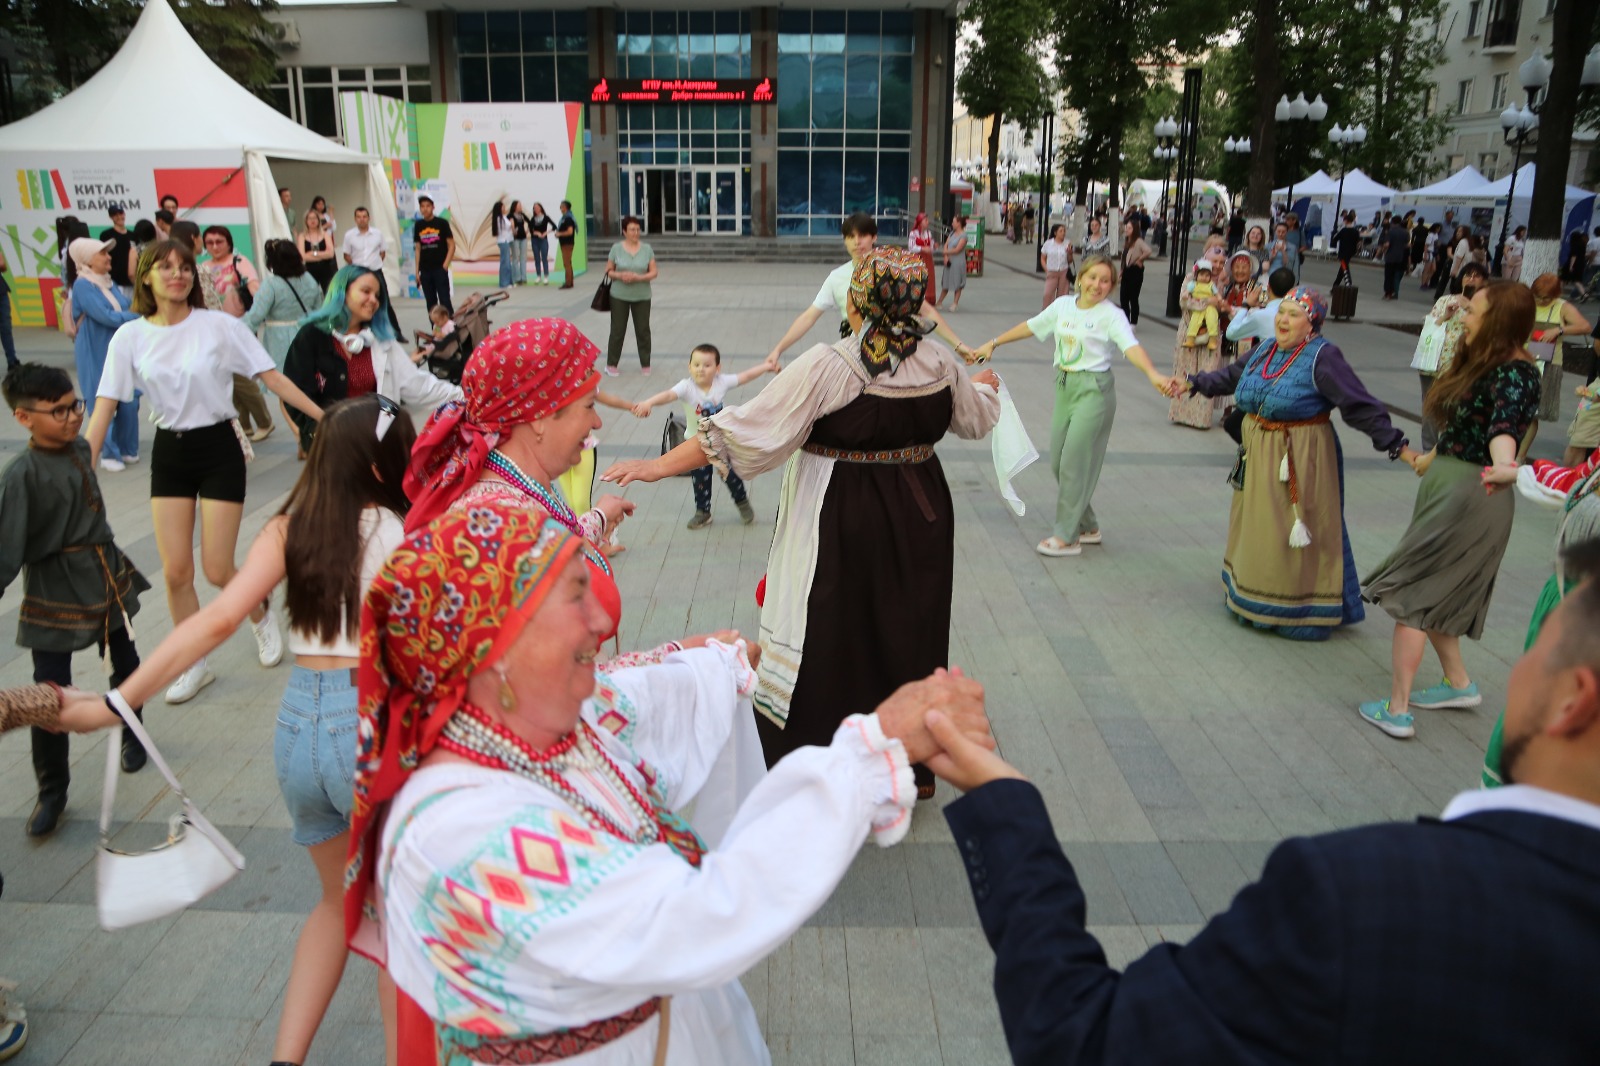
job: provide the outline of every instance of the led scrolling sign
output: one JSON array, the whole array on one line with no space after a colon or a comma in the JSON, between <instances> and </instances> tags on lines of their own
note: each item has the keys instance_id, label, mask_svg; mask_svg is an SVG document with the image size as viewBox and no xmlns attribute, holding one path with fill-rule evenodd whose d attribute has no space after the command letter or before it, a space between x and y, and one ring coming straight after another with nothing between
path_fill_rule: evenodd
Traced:
<instances>
[{"instance_id":1,"label":"led scrolling sign","mask_svg":"<svg viewBox=\"0 0 1600 1066\"><path fill-rule=\"evenodd\" d=\"M602 79L592 82L589 102L594 104L669 103L747 104L760 105L775 103L775 84L772 78L752 79Z\"/></svg>"}]
</instances>

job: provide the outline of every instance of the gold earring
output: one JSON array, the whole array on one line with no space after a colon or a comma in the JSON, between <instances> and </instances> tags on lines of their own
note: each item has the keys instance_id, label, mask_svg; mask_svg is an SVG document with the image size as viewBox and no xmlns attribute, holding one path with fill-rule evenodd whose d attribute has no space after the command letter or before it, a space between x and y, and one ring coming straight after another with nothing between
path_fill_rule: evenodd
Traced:
<instances>
[{"instance_id":1,"label":"gold earring","mask_svg":"<svg viewBox=\"0 0 1600 1066\"><path fill-rule=\"evenodd\" d=\"M498 693L498 701L502 710L508 713L516 709L516 698L515 693L511 686L504 666L497 664L495 669L500 681Z\"/></svg>"}]
</instances>

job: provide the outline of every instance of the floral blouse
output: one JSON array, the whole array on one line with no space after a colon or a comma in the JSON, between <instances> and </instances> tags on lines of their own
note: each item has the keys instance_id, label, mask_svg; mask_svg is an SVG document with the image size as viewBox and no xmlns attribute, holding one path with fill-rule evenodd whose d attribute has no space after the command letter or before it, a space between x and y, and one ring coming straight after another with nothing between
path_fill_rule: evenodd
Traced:
<instances>
[{"instance_id":1,"label":"floral blouse","mask_svg":"<svg viewBox=\"0 0 1600 1066\"><path fill-rule=\"evenodd\" d=\"M1540 370L1536 363L1524 360L1515 360L1496 367L1475 382L1467 396L1454 410L1438 439L1436 452L1479 465L1490 464L1489 442L1497 436L1510 435L1520 442L1537 415L1540 401Z\"/></svg>"}]
</instances>

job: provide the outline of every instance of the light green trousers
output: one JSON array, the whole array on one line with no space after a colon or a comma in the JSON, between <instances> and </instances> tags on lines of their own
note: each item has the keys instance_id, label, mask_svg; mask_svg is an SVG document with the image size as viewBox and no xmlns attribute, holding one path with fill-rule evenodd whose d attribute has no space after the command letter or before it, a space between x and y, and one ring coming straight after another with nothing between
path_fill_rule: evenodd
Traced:
<instances>
[{"instance_id":1,"label":"light green trousers","mask_svg":"<svg viewBox=\"0 0 1600 1066\"><path fill-rule=\"evenodd\" d=\"M1056 399L1052 424L1050 451L1051 468L1058 481L1058 497L1053 534L1068 543L1075 542L1082 533L1098 531L1100 527L1091 502L1101 471L1116 410L1116 399L1113 374L1109 371L1057 373Z\"/></svg>"}]
</instances>

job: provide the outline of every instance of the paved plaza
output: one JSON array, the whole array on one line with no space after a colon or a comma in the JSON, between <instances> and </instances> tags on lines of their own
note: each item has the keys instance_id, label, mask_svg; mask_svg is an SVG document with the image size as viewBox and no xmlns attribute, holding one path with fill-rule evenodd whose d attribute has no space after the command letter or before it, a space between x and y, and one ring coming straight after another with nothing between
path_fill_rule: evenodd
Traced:
<instances>
[{"instance_id":1,"label":"paved plaza","mask_svg":"<svg viewBox=\"0 0 1600 1066\"><path fill-rule=\"evenodd\" d=\"M1075 559L1043 559L1032 549L1048 532L1055 485L1043 460L1016 481L1028 513L1017 519L999 495L988 443L945 439L938 450L955 499L957 540L951 657L984 683L1001 750L1038 785L1087 892L1089 924L1118 966L1160 941L1184 941L1259 872L1270 849L1284 837L1439 812L1453 794L1472 785L1535 599L1549 571L1556 517L1521 501L1483 641L1465 645L1466 662L1487 698L1478 710L1420 712L1416 740L1398 743L1358 720L1355 704L1388 691L1391 623L1381 610L1322 644L1299 644L1237 626L1223 608L1219 574L1232 493L1225 481L1234 445L1219 429L1204 433L1168 424L1167 402L1123 363L1117 419L1096 503L1106 541ZM22 832L36 797L25 732L0 739L0 975L17 980L34 1029L21 1066L156 1064L208 1066L267 1063L297 930L317 891L310 860L291 841L272 766L274 717L289 665L263 671L247 629L212 656L217 681L190 704L148 708L150 730L195 800L247 855L248 868L227 887L184 914L113 934L95 925L93 852L106 740L73 738L73 787L63 827L41 844ZM962 866L938 806L955 798L947 787L917 810L910 837L893 850L867 845L833 898L797 935L744 977L777 1064L996 1064L1008 1061L990 986L992 957L978 927ZM752 635L780 480L775 472L752 481L758 523L746 529L720 486L709 530L684 529L694 507L686 478L629 489L640 510L622 529L623 649L733 625ZM755 364L814 295L826 269L815 265L662 263L654 289L655 375L641 376L629 341L622 375L605 389L638 400L682 378L693 343L718 343L731 371ZM1409 281L1400 304L1379 304L1380 272L1361 268L1362 321L1327 326L1373 392L1402 412L1418 408L1411 336L1379 323L1420 320L1429 304ZM1347 456L1347 518L1358 567L1369 570L1395 545L1408 521L1418 479L1336 420ZM986 276L972 280L951 326L974 345L1038 311L1042 284L1025 249L991 241ZM100 476L119 543L154 583L135 624L145 652L170 631L148 505L148 467ZM383 1061L371 966L354 959L308 1061L366 1066ZM1039 449L1047 445L1053 391L1048 348L1026 342L1003 348L995 360ZM240 553L282 502L301 466L282 424L253 462ZM174 804L153 765L119 786L119 840L138 848L161 836ZM603 344L606 322L587 308L597 272L570 290L523 288L492 317L566 316ZM602 409L601 460L653 454L663 422ZM0 598L0 686L31 680L30 656L12 645L21 581ZM71 368L71 345L54 332L20 330L22 355ZM1149 315L1136 329L1158 366L1171 366L1174 329ZM1165 302L1165 264L1152 264L1142 303L1158 313ZM92 649L75 659L80 686L105 684ZM1566 425L1545 426L1534 454L1559 457ZM0 420L0 462L25 446L19 426ZM402 301L407 330L423 324L419 301ZM1332 264L1309 266L1311 281L1331 281ZM759 381L731 394L730 403L755 394ZM826 340L834 328L825 320L809 339Z\"/></svg>"}]
</instances>

